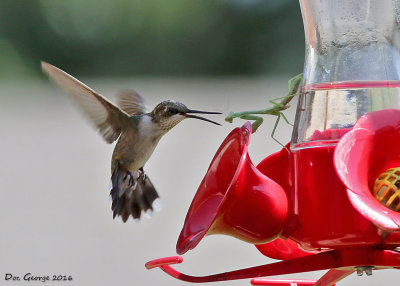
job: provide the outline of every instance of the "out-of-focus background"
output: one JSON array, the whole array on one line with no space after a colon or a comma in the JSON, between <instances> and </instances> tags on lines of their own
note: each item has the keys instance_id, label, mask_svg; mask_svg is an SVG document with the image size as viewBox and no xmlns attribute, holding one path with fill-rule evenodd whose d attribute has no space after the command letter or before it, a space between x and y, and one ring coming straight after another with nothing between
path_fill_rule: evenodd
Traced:
<instances>
[{"instance_id":1,"label":"out-of-focus background","mask_svg":"<svg viewBox=\"0 0 400 286\"><path fill-rule=\"evenodd\" d=\"M145 97L150 108L166 98L183 102L192 108L225 112L268 107L268 100L287 94L287 79L302 71L304 56L304 37L299 5L295 0L172 0L133 1L123 0L105 1L3 0L0 5L0 129L2 136L0 147L0 285L43 285L43 283L22 281L27 272L35 276L72 275L73 282L49 282L45 284L83 285L190 285L170 278L159 270L146 270L143 265L151 259L175 255L175 244L191 201L217 148L229 132L244 121L237 120L230 124L223 121L223 116L208 116L224 125L219 127L201 121L185 120L164 137L145 168L162 196L163 211L136 224L131 220L124 224L118 219L112 220L109 197L110 159L113 147L105 143L85 121L69 97L50 84L40 71L40 60L45 60L72 74L112 100L119 89L133 88ZM273 262L258 252L254 246L226 236L209 236L184 257L184 263L176 267L185 273L202 275ZM275 118L265 116L265 124L252 137L249 152L254 164L281 148L270 136ZM340 285L377 285L383 281L388 285L397 285L393 271L377 271L369 278L352 276L344 280ZM282 121L275 136L283 143L290 141L291 127ZM322 272L294 275L288 277L315 278L322 276ZM250 285L249 281L214 283L209 285ZM19 282L5 281L6 274L21 277ZM288 119L293 122L295 107L287 111Z\"/></svg>"},{"instance_id":2,"label":"out-of-focus background","mask_svg":"<svg viewBox=\"0 0 400 286\"><path fill-rule=\"evenodd\" d=\"M303 68L303 30L298 2L294 0L174 0L167 1L159 0L143 1L135 0L95 1L5 0L0 2L0 42L1 56L0 76L38 75L37 63L41 60L46 60L80 75L116 77L143 76L225 76L229 75L246 76L273 74L291 74Z\"/></svg>"}]
</instances>

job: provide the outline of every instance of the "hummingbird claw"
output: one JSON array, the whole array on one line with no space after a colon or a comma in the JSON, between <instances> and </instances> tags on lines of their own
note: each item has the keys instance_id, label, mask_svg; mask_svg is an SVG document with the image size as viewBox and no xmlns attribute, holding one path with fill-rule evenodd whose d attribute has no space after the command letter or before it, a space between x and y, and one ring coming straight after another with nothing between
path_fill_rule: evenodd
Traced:
<instances>
[{"instance_id":1,"label":"hummingbird claw","mask_svg":"<svg viewBox=\"0 0 400 286\"><path fill-rule=\"evenodd\" d=\"M129 187L134 186L134 182L135 183L133 175L128 170L127 173L125 177L123 179L124 182L128 181L128 185Z\"/></svg>"},{"instance_id":2,"label":"hummingbird claw","mask_svg":"<svg viewBox=\"0 0 400 286\"><path fill-rule=\"evenodd\" d=\"M146 179L146 175L143 169L144 168L140 168L138 171L139 174L138 179L140 178L141 179L143 184L144 184Z\"/></svg>"}]
</instances>

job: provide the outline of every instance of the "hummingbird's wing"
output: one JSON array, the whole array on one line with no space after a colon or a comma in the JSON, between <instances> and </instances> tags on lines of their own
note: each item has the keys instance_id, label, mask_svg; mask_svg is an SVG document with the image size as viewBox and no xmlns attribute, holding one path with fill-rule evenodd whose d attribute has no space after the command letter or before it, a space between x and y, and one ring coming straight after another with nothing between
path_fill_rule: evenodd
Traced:
<instances>
[{"instance_id":1,"label":"hummingbird's wing","mask_svg":"<svg viewBox=\"0 0 400 286\"><path fill-rule=\"evenodd\" d=\"M117 93L117 102L119 107L129 115L131 116L133 115L137 115L146 113L146 104L144 98L137 93L136 91L130 90L123 90Z\"/></svg>"},{"instance_id":2,"label":"hummingbird's wing","mask_svg":"<svg viewBox=\"0 0 400 286\"><path fill-rule=\"evenodd\" d=\"M100 133L107 142L110 143L114 142L119 136L122 130L129 121L129 115L115 105L107 99L90 88L75 78L58 68L45 62L42 62L42 70L61 88L75 99L85 114L98 129Z\"/></svg>"}]
</instances>

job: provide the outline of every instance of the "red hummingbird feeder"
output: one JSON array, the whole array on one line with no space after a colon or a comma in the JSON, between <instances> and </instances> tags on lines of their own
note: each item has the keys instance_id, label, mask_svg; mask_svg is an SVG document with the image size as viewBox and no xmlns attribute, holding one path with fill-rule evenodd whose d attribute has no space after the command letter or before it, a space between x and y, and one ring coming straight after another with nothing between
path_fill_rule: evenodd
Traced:
<instances>
[{"instance_id":1,"label":"red hummingbird feeder","mask_svg":"<svg viewBox=\"0 0 400 286\"><path fill-rule=\"evenodd\" d=\"M263 255L282 261L234 271L199 277L180 273L169 265L183 262L182 255L149 261L145 266L149 269L158 267L174 278L195 283L251 278L252 285L332 285L354 272L370 274L375 269L400 268L400 29L400 0L300 0L306 37L306 54L303 78L291 142L282 150L267 157L256 167L251 161L247 149L252 131L249 122L231 132L220 146L192 202L177 244L177 253L181 255L192 249L208 234L226 234L255 245ZM312 271L329 270L318 280L278 280L264 277Z\"/></svg>"}]
</instances>

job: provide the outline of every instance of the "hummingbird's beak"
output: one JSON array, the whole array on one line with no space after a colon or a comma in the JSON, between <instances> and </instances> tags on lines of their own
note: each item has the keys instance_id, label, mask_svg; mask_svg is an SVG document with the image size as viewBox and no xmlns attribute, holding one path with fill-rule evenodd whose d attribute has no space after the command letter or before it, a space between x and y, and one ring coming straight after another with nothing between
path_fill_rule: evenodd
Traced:
<instances>
[{"instance_id":1,"label":"hummingbird's beak","mask_svg":"<svg viewBox=\"0 0 400 286\"><path fill-rule=\"evenodd\" d=\"M180 113L184 116L188 118L193 118L198 119L209 122L214 124L222 126L218 123L213 121L206 118L195 115L189 114L190 113L207 114L223 114L220 112L213 112L203 111L193 110L189 110L184 113Z\"/></svg>"}]
</instances>

